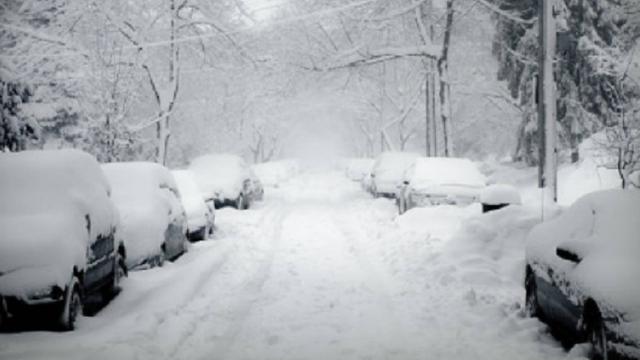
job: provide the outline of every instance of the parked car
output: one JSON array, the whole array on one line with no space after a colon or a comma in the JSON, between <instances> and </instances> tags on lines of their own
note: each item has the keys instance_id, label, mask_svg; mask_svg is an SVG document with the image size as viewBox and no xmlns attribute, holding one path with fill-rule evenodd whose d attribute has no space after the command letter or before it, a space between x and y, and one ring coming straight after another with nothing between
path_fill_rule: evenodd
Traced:
<instances>
[{"instance_id":1,"label":"parked car","mask_svg":"<svg viewBox=\"0 0 640 360\"><path fill-rule=\"evenodd\" d=\"M374 159L362 158L358 158L354 159L350 159L346 161L345 174L349 179L354 181L361 182L368 176L370 175L375 161Z\"/></svg>"},{"instance_id":2,"label":"parked car","mask_svg":"<svg viewBox=\"0 0 640 360\"><path fill-rule=\"evenodd\" d=\"M192 161L189 168L194 174L199 187L206 197L214 199L215 208L220 208L226 206L232 206L238 209L248 209L252 203L260 197L260 194L256 192L253 181L254 176L251 170L244 160L239 156L227 154L211 154L198 157Z\"/></svg>"},{"instance_id":3,"label":"parked car","mask_svg":"<svg viewBox=\"0 0 640 360\"><path fill-rule=\"evenodd\" d=\"M608 190L588 194L578 200L559 216L534 228L527 237L525 286L526 292L525 308L528 315L538 317L568 339L580 342L588 340L592 346L592 358L605 359L617 356L640 360L640 263L637 258L640 253L640 192L632 190Z\"/></svg>"},{"instance_id":4,"label":"parked car","mask_svg":"<svg viewBox=\"0 0 640 360\"><path fill-rule=\"evenodd\" d=\"M162 265L165 260L173 260L182 254L186 249L185 245L187 228L186 215L180 199L180 194L171 172L163 166L155 163L147 162L124 162L104 164L102 167L112 187L112 196L121 215L122 229L121 236L128 250L127 263L128 268Z\"/></svg>"},{"instance_id":5,"label":"parked car","mask_svg":"<svg viewBox=\"0 0 640 360\"><path fill-rule=\"evenodd\" d=\"M376 160L373 166L370 177L371 177L370 192L376 197L395 198L398 191L398 187L402 184L404 172L411 166L418 157L417 154L401 152L383 152Z\"/></svg>"},{"instance_id":6,"label":"parked car","mask_svg":"<svg viewBox=\"0 0 640 360\"><path fill-rule=\"evenodd\" d=\"M507 206L516 205L521 205L522 203L521 197L517 189L513 186L506 184L493 184L485 187L480 194L480 202L482 205L482 212L485 213L492 211L498 210Z\"/></svg>"},{"instance_id":7,"label":"parked car","mask_svg":"<svg viewBox=\"0 0 640 360\"><path fill-rule=\"evenodd\" d=\"M24 320L29 322L40 319L51 320L64 330L74 330L77 317L91 298L109 298L118 292L120 279L127 273L124 264L126 252L123 244L116 241L115 235L118 227L118 213L110 197L110 187L96 159L89 154L76 150L57 150L53 151L29 151L0 154L0 259L0 327L9 322Z\"/></svg>"},{"instance_id":8,"label":"parked car","mask_svg":"<svg viewBox=\"0 0 640 360\"><path fill-rule=\"evenodd\" d=\"M212 202L207 202L199 189L192 172L188 170L174 170L172 173L176 182L181 198L182 204L185 210L187 218L187 236L190 241L205 240L209 235L213 234L215 218L215 210Z\"/></svg>"},{"instance_id":9,"label":"parked car","mask_svg":"<svg viewBox=\"0 0 640 360\"><path fill-rule=\"evenodd\" d=\"M412 208L444 204L457 205L467 205L479 201L480 193L486 184L486 178L472 161L462 158L421 157L408 167L403 176L403 183L399 190L397 201L400 213Z\"/></svg>"},{"instance_id":10,"label":"parked car","mask_svg":"<svg viewBox=\"0 0 640 360\"><path fill-rule=\"evenodd\" d=\"M257 201L262 201L264 197L264 189L263 185L261 181L252 169L250 169L251 187L251 193L254 194L254 199Z\"/></svg>"},{"instance_id":11,"label":"parked car","mask_svg":"<svg viewBox=\"0 0 640 360\"><path fill-rule=\"evenodd\" d=\"M284 160L274 161L256 164L252 166L252 169L263 186L278 188L280 184L289 180L299 172L299 167L296 160Z\"/></svg>"}]
</instances>

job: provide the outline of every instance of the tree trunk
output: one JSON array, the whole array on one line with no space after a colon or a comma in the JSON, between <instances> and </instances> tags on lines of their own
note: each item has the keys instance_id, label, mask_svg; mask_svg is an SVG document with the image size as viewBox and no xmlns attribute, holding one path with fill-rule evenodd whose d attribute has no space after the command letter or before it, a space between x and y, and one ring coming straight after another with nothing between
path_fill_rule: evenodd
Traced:
<instances>
[{"instance_id":1,"label":"tree trunk","mask_svg":"<svg viewBox=\"0 0 640 360\"><path fill-rule=\"evenodd\" d=\"M441 116L444 147L444 154L447 158L451 154L450 143L450 132L449 127L450 115L449 94L450 92L449 87L450 85L448 75L448 57L453 21L454 11L453 6L454 0L447 0L446 7L446 20L443 43L441 56L438 60L438 71L440 83L440 87L439 91Z\"/></svg>"},{"instance_id":2,"label":"tree trunk","mask_svg":"<svg viewBox=\"0 0 640 360\"><path fill-rule=\"evenodd\" d=\"M170 0L170 49L169 72L169 86L173 86L173 92L171 100L160 98L160 106L161 110L157 125L157 138L156 161L161 164L166 165L168 154L168 148L170 136L170 116L175 104L179 88L179 78L177 73L179 57L179 51L178 47L175 43L176 35L176 24L177 12L175 0ZM164 105L164 101L170 101L169 104Z\"/></svg>"}]
</instances>

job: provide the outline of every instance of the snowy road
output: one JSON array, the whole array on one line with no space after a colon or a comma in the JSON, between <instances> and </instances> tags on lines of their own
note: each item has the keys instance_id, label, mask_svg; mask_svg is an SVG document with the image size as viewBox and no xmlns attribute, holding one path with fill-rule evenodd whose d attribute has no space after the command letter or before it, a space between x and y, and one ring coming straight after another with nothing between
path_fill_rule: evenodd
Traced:
<instances>
[{"instance_id":1,"label":"snowy road","mask_svg":"<svg viewBox=\"0 0 640 360\"><path fill-rule=\"evenodd\" d=\"M392 202L385 200L372 200L355 185L336 173L320 174L308 173L267 194L265 202L243 213L228 208L217 213L218 231L213 240L195 244L185 256L163 268L133 273L125 282L123 293L95 317L81 319L78 330L72 333L30 332L0 335L0 359L194 359L565 359L569 356L548 335L540 322L521 318L518 306L522 294L516 280L501 277L489 257L454 254L446 250L446 242L473 209L436 209L432 218L424 218L419 231L397 220Z\"/></svg>"}]
</instances>

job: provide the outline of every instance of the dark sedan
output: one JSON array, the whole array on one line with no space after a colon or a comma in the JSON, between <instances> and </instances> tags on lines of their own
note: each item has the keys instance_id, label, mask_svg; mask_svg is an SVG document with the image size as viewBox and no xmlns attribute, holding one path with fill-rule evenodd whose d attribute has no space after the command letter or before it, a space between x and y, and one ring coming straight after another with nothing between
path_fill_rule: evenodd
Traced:
<instances>
[{"instance_id":1,"label":"dark sedan","mask_svg":"<svg viewBox=\"0 0 640 360\"><path fill-rule=\"evenodd\" d=\"M531 316L537 317L548 324L556 332L572 342L590 342L592 359L624 358L629 359L640 359L640 265L637 259L640 254L640 192L631 190L610 190L587 194L559 216L534 228L527 241L525 286L526 290L526 312Z\"/></svg>"}]
</instances>

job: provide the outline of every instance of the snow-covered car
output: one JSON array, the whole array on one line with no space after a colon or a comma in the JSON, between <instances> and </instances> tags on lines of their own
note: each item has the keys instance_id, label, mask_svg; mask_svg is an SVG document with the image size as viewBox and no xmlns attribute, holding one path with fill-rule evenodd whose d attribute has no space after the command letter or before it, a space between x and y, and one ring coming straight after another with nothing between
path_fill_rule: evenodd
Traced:
<instances>
[{"instance_id":1,"label":"snow-covered car","mask_svg":"<svg viewBox=\"0 0 640 360\"><path fill-rule=\"evenodd\" d=\"M299 167L296 160L281 160L277 161L274 161L256 164L251 167L257 177L264 186L276 188L280 186L280 184L290 179L299 172Z\"/></svg>"},{"instance_id":2,"label":"snow-covered car","mask_svg":"<svg viewBox=\"0 0 640 360\"><path fill-rule=\"evenodd\" d=\"M412 208L444 204L457 205L467 205L479 201L480 193L486 184L486 178L472 161L462 158L420 157L404 172L403 183L398 192L397 201L400 213Z\"/></svg>"},{"instance_id":3,"label":"snow-covered car","mask_svg":"<svg viewBox=\"0 0 640 360\"><path fill-rule=\"evenodd\" d=\"M248 209L252 202L256 201L260 194L255 192L252 179L252 171L243 159L239 156L228 154L210 154L198 157L192 161L189 168L194 174L200 190L204 193L205 197L213 199L216 208L220 208L226 206L232 206L238 209Z\"/></svg>"},{"instance_id":4,"label":"snow-covered car","mask_svg":"<svg viewBox=\"0 0 640 360\"><path fill-rule=\"evenodd\" d=\"M120 213L122 231L120 235L124 241L127 251L127 265L129 269L144 266L152 266L161 265L166 260L173 260L182 254L186 249L186 236L187 228L186 215L180 199L180 194L174 179L170 171L162 165L149 162L123 162L104 164L102 168L112 188L112 197Z\"/></svg>"},{"instance_id":5,"label":"snow-covered car","mask_svg":"<svg viewBox=\"0 0 640 360\"><path fill-rule=\"evenodd\" d=\"M625 358L640 359L640 263L638 259L640 252L640 192L635 190L606 190L585 195L557 217L534 228L527 237L525 286L526 292L525 308L528 315L540 318L552 327L570 335L577 342L590 340L594 358L606 359L616 354Z\"/></svg>"},{"instance_id":6,"label":"snow-covered car","mask_svg":"<svg viewBox=\"0 0 640 360\"><path fill-rule=\"evenodd\" d=\"M506 184L493 184L485 187L480 194L480 202L482 205L482 209L483 213L501 209L506 206L513 205L521 205L522 203L521 197L517 189L513 186Z\"/></svg>"},{"instance_id":7,"label":"snow-covered car","mask_svg":"<svg viewBox=\"0 0 640 360\"><path fill-rule=\"evenodd\" d=\"M402 184L404 174L407 168L411 166L419 156L417 154L404 152L383 152L376 160L371 171L370 178L371 176L370 192L376 197L395 198L399 188Z\"/></svg>"},{"instance_id":8,"label":"snow-covered car","mask_svg":"<svg viewBox=\"0 0 640 360\"><path fill-rule=\"evenodd\" d=\"M190 241L205 240L209 235L213 234L215 218L215 210L212 203L206 201L198 187L192 172L188 170L173 170L172 173L176 182L187 217L187 236Z\"/></svg>"},{"instance_id":9,"label":"snow-covered car","mask_svg":"<svg viewBox=\"0 0 640 360\"><path fill-rule=\"evenodd\" d=\"M357 159L351 159L347 160L345 168L345 173L348 178L353 181L362 182L365 177L369 176L373 167L375 160L366 158L359 158Z\"/></svg>"},{"instance_id":10,"label":"snow-covered car","mask_svg":"<svg viewBox=\"0 0 640 360\"><path fill-rule=\"evenodd\" d=\"M264 197L264 189L263 185L261 181L252 169L250 169L251 187L251 192L253 193L255 201L262 201Z\"/></svg>"},{"instance_id":11,"label":"snow-covered car","mask_svg":"<svg viewBox=\"0 0 640 360\"><path fill-rule=\"evenodd\" d=\"M99 295L102 299L117 294L120 278L126 274L124 260L126 253L122 243L117 242L115 235L119 225L118 212L110 198L110 187L96 159L89 154L76 150L51 150L0 154L0 259L0 327L6 322L25 320L30 321L52 317L62 330L70 330L74 328L77 316L81 313L90 296Z\"/></svg>"}]
</instances>

